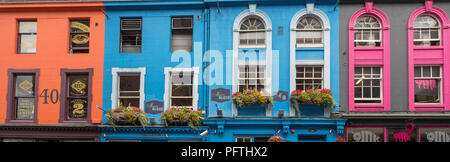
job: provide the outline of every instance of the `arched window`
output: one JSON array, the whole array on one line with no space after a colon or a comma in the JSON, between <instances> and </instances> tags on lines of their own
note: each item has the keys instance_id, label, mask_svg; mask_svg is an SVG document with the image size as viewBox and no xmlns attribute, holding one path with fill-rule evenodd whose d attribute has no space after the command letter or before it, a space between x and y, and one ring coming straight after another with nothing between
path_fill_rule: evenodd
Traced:
<instances>
[{"instance_id":1,"label":"arched window","mask_svg":"<svg viewBox=\"0 0 450 162\"><path fill-rule=\"evenodd\" d=\"M380 47L381 45L381 33L382 35L381 29L381 25L378 19L372 16L366 15L362 16L361 16L356 20L354 28L355 29L354 34L354 46L357 47Z\"/></svg>"},{"instance_id":2,"label":"arched window","mask_svg":"<svg viewBox=\"0 0 450 162\"><path fill-rule=\"evenodd\" d=\"M433 16L428 14L422 14L416 18L413 25L414 29L414 46L440 46L441 39L440 24L438 20Z\"/></svg>"},{"instance_id":3,"label":"arched window","mask_svg":"<svg viewBox=\"0 0 450 162\"><path fill-rule=\"evenodd\" d=\"M296 30L296 46L299 47L323 47L323 27L322 23L317 17L309 15L306 15L299 19L297 23Z\"/></svg>"},{"instance_id":4,"label":"arched window","mask_svg":"<svg viewBox=\"0 0 450 162\"><path fill-rule=\"evenodd\" d=\"M265 38L266 30L265 25L261 19L258 17L250 16L246 18L240 23L239 32L239 47L242 48L265 48Z\"/></svg>"}]
</instances>

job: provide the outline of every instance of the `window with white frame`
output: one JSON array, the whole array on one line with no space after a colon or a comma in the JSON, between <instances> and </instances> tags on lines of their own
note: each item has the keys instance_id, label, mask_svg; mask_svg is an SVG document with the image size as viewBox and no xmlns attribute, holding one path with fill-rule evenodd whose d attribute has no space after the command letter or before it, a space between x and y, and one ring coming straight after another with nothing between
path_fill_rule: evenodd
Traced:
<instances>
[{"instance_id":1,"label":"window with white frame","mask_svg":"<svg viewBox=\"0 0 450 162\"><path fill-rule=\"evenodd\" d=\"M380 66L357 66L355 67L354 78L354 97L355 103L360 104L381 104L382 102L382 67Z\"/></svg>"},{"instance_id":2,"label":"window with white frame","mask_svg":"<svg viewBox=\"0 0 450 162\"><path fill-rule=\"evenodd\" d=\"M440 46L441 39L440 24L438 20L433 16L428 14L422 14L415 19L414 24L414 46Z\"/></svg>"},{"instance_id":3,"label":"window with white frame","mask_svg":"<svg viewBox=\"0 0 450 162\"><path fill-rule=\"evenodd\" d=\"M246 17L248 18L243 19L240 25L239 30L239 48L265 48L265 37L266 31L264 22L258 17L252 16Z\"/></svg>"},{"instance_id":4,"label":"window with white frame","mask_svg":"<svg viewBox=\"0 0 450 162\"><path fill-rule=\"evenodd\" d=\"M252 137L237 137L235 138L236 142L252 142Z\"/></svg>"},{"instance_id":5,"label":"window with white frame","mask_svg":"<svg viewBox=\"0 0 450 162\"><path fill-rule=\"evenodd\" d=\"M415 103L441 103L441 93L442 81L441 66L439 65L422 65L418 66L414 66L414 97Z\"/></svg>"},{"instance_id":6,"label":"window with white frame","mask_svg":"<svg viewBox=\"0 0 450 162\"><path fill-rule=\"evenodd\" d=\"M188 71L174 71L170 72L170 107L176 107L180 106L184 107L193 108L193 79L194 75L192 71L186 72Z\"/></svg>"},{"instance_id":7,"label":"window with white frame","mask_svg":"<svg viewBox=\"0 0 450 162\"><path fill-rule=\"evenodd\" d=\"M381 29L381 25L378 19L372 16L368 15L363 15L358 18L355 23L354 30L354 46L357 47L380 47L381 45L381 36L382 32Z\"/></svg>"},{"instance_id":8,"label":"window with white frame","mask_svg":"<svg viewBox=\"0 0 450 162\"><path fill-rule=\"evenodd\" d=\"M140 74L138 73L120 73L118 79L119 90L118 93L118 105L140 107L140 90L141 92L140 85Z\"/></svg>"},{"instance_id":9,"label":"window with white frame","mask_svg":"<svg viewBox=\"0 0 450 162\"><path fill-rule=\"evenodd\" d=\"M243 92L245 90L250 89L254 89L260 91L264 90L265 86L265 66L263 65L240 65L239 68L239 92Z\"/></svg>"},{"instance_id":10,"label":"window with white frame","mask_svg":"<svg viewBox=\"0 0 450 162\"><path fill-rule=\"evenodd\" d=\"M171 51L174 52L179 51L183 51L192 52L193 36L193 18L191 17L176 17L172 18L172 28L171 47Z\"/></svg>"},{"instance_id":11,"label":"window with white frame","mask_svg":"<svg viewBox=\"0 0 450 162\"><path fill-rule=\"evenodd\" d=\"M323 47L323 26L321 22L316 16L308 15L304 16L298 21L296 29L296 43L297 47Z\"/></svg>"},{"instance_id":12,"label":"window with white frame","mask_svg":"<svg viewBox=\"0 0 450 162\"><path fill-rule=\"evenodd\" d=\"M323 86L323 66L296 66L296 88L297 90L316 89L321 89Z\"/></svg>"}]
</instances>

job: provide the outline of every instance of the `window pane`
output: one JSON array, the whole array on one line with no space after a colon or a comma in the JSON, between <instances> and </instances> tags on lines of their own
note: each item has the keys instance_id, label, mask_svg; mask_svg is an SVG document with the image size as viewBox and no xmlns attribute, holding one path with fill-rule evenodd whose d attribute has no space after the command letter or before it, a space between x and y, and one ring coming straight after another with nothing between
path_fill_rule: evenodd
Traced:
<instances>
[{"instance_id":1,"label":"window pane","mask_svg":"<svg viewBox=\"0 0 450 162\"><path fill-rule=\"evenodd\" d=\"M423 72L422 76L423 74L423 77L431 77L431 67L429 66L424 66L422 70Z\"/></svg>"},{"instance_id":2,"label":"window pane","mask_svg":"<svg viewBox=\"0 0 450 162\"><path fill-rule=\"evenodd\" d=\"M36 35L20 35L20 53L35 53L36 51Z\"/></svg>"},{"instance_id":3,"label":"window pane","mask_svg":"<svg viewBox=\"0 0 450 162\"><path fill-rule=\"evenodd\" d=\"M171 106L192 106L192 98L172 98Z\"/></svg>"},{"instance_id":4,"label":"window pane","mask_svg":"<svg viewBox=\"0 0 450 162\"><path fill-rule=\"evenodd\" d=\"M69 89L69 96L88 96L88 88L89 82L88 75L70 75L69 77L68 75L68 79L69 85L68 83Z\"/></svg>"},{"instance_id":5,"label":"window pane","mask_svg":"<svg viewBox=\"0 0 450 162\"><path fill-rule=\"evenodd\" d=\"M191 85L172 85L172 96L192 96L192 94L193 90Z\"/></svg>"},{"instance_id":6,"label":"window pane","mask_svg":"<svg viewBox=\"0 0 450 162\"><path fill-rule=\"evenodd\" d=\"M140 76L120 76L120 88L119 86L120 91L139 91L140 89Z\"/></svg>"},{"instance_id":7,"label":"window pane","mask_svg":"<svg viewBox=\"0 0 450 162\"><path fill-rule=\"evenodd\" d=\"M69 111L68 115L69 119L81 119L86 118L87 113L88 101L87 99L68 99L69 107Z\"/></svg>"},{"instance_id":8,"label":"window pane","mask_svg":"<svg viewBox=\"0 0 450 162\"><path fill-rule=\"evenodd\" d=\"M190 85L192 84L193 76L192 78L192 73L190 72L172 72L171 75L171 80L172 84L177 85Z\"/></svg>"},{"instance_id":9,"label":"window pane","mask_svg":"<svg viewBox=\"0 0 450 162\"><path fill-rule=\"evenodd\" d=\"M71 26L70 43L71 41L70 48L71 46L70 52L73 53L88 53L89 51L89 46L90 34L89 36L90 28L90 21L88 20L71 20Z\"/></svg>"},{"instance_id":10,"label":"window pane","mask_svg":"<svg viewBox=\"0 0 450 162\"><path fill-rule=\"evenodd\" d=\"M119 104L120 103L124 106L129 106L140 107L140 98L120 98L119 100Z\"/></svg>"},{"instance_id":11,"label":"window pane","mask_svg":"<svg viewBox=\"0 0 450 162\"><path fill-rule=\"evenodd\" d=\"M17 77L16 75L15 96L18 97L33 97L34 95L34 75L18 75Z\"/></svg>"},{"instance_id":12,"label":"window pane","mask_svg":"<svg viewBox=\"0 0 450 162\"><path fill-rule=\"evenodd\" d=\"M432 77L440 77L440 67L438 66L433 66L432 69Z\"/></svg>"},{"instance_id":13,"label":"window pane","mask_svg":"<svg viewBox=\"0 0 450 162\"><path fill-rule=\"evenodd\" d=\"M19 23L19 33L36 33L37 31L37 22L35 21L22 21L20 22Z\"/></svg>"},{"instance_id":14,"label":"window pane","mask_svg":"<svg viewBox=\"0 0 450 162\"><path fill-rule=\"evenodd\" d=\"M414 67L414 77L421 77L422 72L422 68L420 66L418 67Z\"/></svg>"},{"instance_id":15,"label":"window pane","mask_svg":"<svg viewBox=\"0 0 450 162\"><path fill-rule=\"evenodd\" d=\"M436 79L415 79L415 90L414 88L415 96L415 102L418 103L440 103L440 99L439 92L440 81Z\"/></svg>"},{"instance_id":16,"label":"window pane","mask_svg":"<svg viewBox=\"0 0 450 162\"><path fill-rule=\"evenodd\" d=\"M32 98L19 98L17 99L16 108L16 119L34 119L34 111L35 105L34 100L36 99Z\"/></svg>"},{"instance_id":17,"label":"window pane","mask_svg":"<svg viewBox=\"0 0 450 162\"><path fill-rule=\"evenodd\" d=\"M192 51L193 37L193 33L192 26L193 28L192 21L192 17L187 17L185 18L172 18L172 31L171 44L171 48L172 52L176 52L177 51L181 52L185 51L186 52L190 52Z\"/></svg>"}]
</instances>

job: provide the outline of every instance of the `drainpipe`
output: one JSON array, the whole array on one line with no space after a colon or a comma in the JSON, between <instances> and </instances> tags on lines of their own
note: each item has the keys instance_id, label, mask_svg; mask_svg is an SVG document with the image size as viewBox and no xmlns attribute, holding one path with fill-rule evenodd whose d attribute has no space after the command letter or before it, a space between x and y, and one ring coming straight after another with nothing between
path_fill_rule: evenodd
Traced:
<instances>
[{"instance_id":1,"label":"drainpipe","mask_svg":"<svg viewBox=\"0 0 450 162\"><path fill-rule=\"evenodd\" d=\"M204 20L203 18L204 24L204 42L202 58L202 74L207 77L204 77L206 79L202 79L203 81L203 106L206 113L204 117L206 117L209 113L209 85L207 84L209 80L208 72L205 71L206 67L207 69L207 65L206 61L203 61L204 53L206 53L210 48L210 8L207 6L205 6L204 11ZM207 57L206 60L209 61L209 57ZM201 76L202 78L203 78L203 76Z\"/></svg>"}]
</instances>

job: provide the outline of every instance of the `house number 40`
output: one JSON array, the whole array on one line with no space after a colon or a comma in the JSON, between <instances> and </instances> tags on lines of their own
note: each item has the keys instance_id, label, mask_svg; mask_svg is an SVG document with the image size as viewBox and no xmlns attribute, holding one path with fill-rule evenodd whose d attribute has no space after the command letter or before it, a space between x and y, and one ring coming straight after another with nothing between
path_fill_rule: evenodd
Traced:
<instances>
[{"instance_id":1,"label":"house number 40","mask_svg":"<svg viewBox=\"0 0 450 162\"><path fill-rule=\"evenodd\" d=\"M44 103L42 104L48 104L48 98L50 97L50 100L52 104L56 104L58 101L59 97L59 93L57 89L52 89L50 92L50 96L48 94L49 89L44 89L39 96L44 98Z\"/></svg>"}]
</instances>

